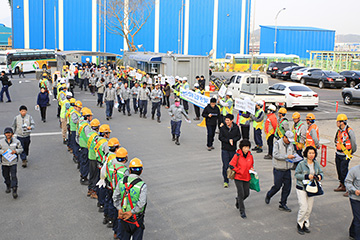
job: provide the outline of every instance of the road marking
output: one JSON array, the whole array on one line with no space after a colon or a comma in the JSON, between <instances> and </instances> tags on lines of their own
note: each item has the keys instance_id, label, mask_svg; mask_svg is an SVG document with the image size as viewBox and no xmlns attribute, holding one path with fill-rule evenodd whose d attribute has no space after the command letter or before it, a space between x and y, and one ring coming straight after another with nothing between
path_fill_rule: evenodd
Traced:
<instances>
[{"instance_id":1,"label":"road marking","mask_svg":"<svg viewBox=\"0 0 360 240\"><path fill-rule=\"evenodd\" d=\"M83 101L94 101L95 103L96 99L84 99L81 101L85 102Z\"/></svg>"},{"instance_id":2,"label":"road marking","mask_svg":"<svg viewBox=\"0 0 360 240\"><path fill-rule=\"evenodd\" d=\"M61 132L46 132L48 133L44 132L46 133L31 133L31 136L47 136L56 135L60 135L63 133ZM5 135L0 135L1 138L5 137L3 136ZM16 136L16 135L17 134L13 135Z\"/></svg>"}]
</instances>

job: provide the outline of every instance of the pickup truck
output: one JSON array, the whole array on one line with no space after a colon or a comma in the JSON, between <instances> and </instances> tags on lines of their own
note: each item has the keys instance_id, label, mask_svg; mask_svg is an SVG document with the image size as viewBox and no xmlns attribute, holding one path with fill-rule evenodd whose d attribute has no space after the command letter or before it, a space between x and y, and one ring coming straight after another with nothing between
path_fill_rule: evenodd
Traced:
<instances>
[{"instance_id":1,"label":"pickup truck","mask_svg":"<svg viewBox=\"0 0 360 240\"><path fill-rule=\"evenodd\" d=\"M284 94L277 93L269 91L269 85L268 78L265 74L243 73L233 75L230 79L230 83L228 86L227 91L232 91L233 98L238 98L243 99L248 96L253 102L260 101L265 101L266 106L273 104L277 106L285 106L286 98Z\"/></svg>"}]
</instances>

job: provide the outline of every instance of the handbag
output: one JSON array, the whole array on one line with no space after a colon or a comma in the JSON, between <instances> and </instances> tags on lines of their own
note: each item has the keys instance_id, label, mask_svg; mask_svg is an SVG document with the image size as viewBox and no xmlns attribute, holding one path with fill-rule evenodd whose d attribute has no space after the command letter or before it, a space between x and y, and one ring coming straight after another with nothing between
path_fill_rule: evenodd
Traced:
<instances>
[{"instance_id":1,"label":"handbag","mask_svg":"<svg viewBox=\"0 0 360 240\"><path fill-rule=\"evenodd\" d=\"M235 175L235 171L229 167L228 166L227 173L227 178L232 179L230 180L234 180ZM237 158L236 166L237 166L238 160ZM238 155L240 154L236 153L237 156L240 156Z\"/></svg>"},{"instance_id":2,"label":"handbag","mask_svg":"<svg viewBox=\"0 0 360 240\"><path fill-rule=\"evenodd\" d=\"M13 84L9 79L8 82L8 87L12 86Z\"/></svg>"},{"instance_id":3,"label":"handbag","mask_svg":"<svg viewBox=\"0 0 360 240\"><path fill-rule=\"evenodd\" d=\"M321 183L316 180L312 180L306 187L305 190L307 193L308 197L323 195L324 193L322 188Z\"/></svg>"},{"instance_id":4,"label":"handbag","mask_svg":"<svg viewBox=\"0 0 360 240\"><path fill-rule=\"evenodd\" d=\"M256 192L260 192L259 178L257 174L251 173L250 186L249 188L256 191Z\"/></svg>"}]
</instances>

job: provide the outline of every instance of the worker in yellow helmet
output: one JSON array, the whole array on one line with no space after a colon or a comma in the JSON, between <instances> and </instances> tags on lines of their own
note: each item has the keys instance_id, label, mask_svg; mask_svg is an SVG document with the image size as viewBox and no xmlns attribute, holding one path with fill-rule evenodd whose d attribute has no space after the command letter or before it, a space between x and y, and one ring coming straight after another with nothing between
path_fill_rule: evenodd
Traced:
<instances>
[{"instance_id":1,"label":"worker in yellow helmet","mask_svg":"<svg viewBox=\"0 0 360 240\"><path fill-rule=\"evenodd\" d=\"M315 121L316 119L314 114L310 113L306 115L306 121L308 126L306 136L306 144L305 142L306 147L308 146L312 146L318 149L320 149L320 145L319 140L320 140L319 135L319 131L318 127L315 123Z\"/></svg>"},{"instance_id":2,"label":"worker in yellow helmet","mask_svg":"<svg viewBox=\"0 0 360 240\"><path fill-rule=\"evenodd\" d=\"M285 132L290 130L290 128L288 120L285 116L286 116L287 112L286 108L283 107L278 110L278 122L277 127L275 131L275 138L278 139L282 138L284 136Z\"/></svg>"},{"instance_id":3,"label":"worker in yellow helmet","mask_svg":"<svg viewBox=\"0 0 360 240\"><path fill-rule=\"evenodd\" d=\"M73 154L73 160L75 163L79 163L78 158L79 160L79 146L77 142L76 141L76 133L77 125L81 116L80 112L82 108L82 102L80 101L76 101L74 105L74 108L70 111L69 124L70 133L69 144Z\"/></svg>"},{"instance_id":4,"label":"worker in yellow helmet","mask_svg":"<svg viewBox=\"0 0 360 240\"><path fill-rule=\"evenodd\" d=\"M88 150L89 168L89 183L87 196L97 200L98 197L96 191L96 183L98 182L99 178L99 170L97 167L96 154L95 149L96 141L98 137L100 122L98 119L93 119L90 123L91 130L89 134L88 132L87 139L88 137L87 146Z\"/></svg>"},{"instance_id":5,"label":"worker in yellow helmet","mask_svg":"<svg viewBox=\"0 0 360 240\"><path fill-rule=\"evenodd\" d=\"M294 114L293 112L292 118L294 123L292 127L292 131L294 135L294 141L296 149L297 154L302 157L302 152L305 145L306 139L306 130L307 132L306 124L305 124L300 120L300 116L301 117L299 112L295 112Z\"/></svg>"}]
</instances>

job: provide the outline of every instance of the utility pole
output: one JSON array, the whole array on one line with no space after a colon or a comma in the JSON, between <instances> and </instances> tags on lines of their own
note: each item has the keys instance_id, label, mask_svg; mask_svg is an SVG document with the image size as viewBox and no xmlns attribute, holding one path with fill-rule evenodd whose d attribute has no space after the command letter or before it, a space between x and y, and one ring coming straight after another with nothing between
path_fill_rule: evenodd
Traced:
<instances>
[{"instance_id":1,"label":"utility pole","mask_svg":"<svg viewBox=\"0 0 360 240\"><path fill-rule=\"evenodd\" d=\"M276 52L277 42L277 19L279 15L282 11L286 10L286 8L282 8L277 14L275 18L275 33L274 48L274 54L276 54L277 50Z\"/></svg>"}]
</instances>

